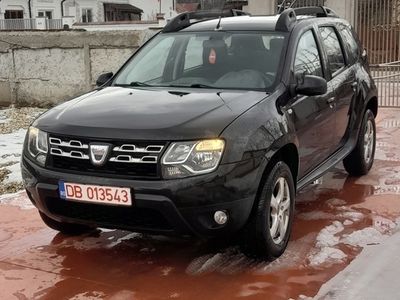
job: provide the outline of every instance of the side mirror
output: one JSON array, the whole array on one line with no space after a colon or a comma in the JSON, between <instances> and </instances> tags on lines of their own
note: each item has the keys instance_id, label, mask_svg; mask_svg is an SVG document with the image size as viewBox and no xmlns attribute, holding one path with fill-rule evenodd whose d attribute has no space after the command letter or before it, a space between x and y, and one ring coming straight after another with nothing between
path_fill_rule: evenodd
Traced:
<instances>
[{"instance_id":1,"label":"side mirror","mask_svg":"<svg viewBox=\"0 0 400 300\"><path fill-rule=\"evenodd\" d=\"M298 79L297 85L296 88L296 93L301 95L312 96L322 95L326 93L327 93L327 81L323 78L318 76L308 75L302 75L297 77Z\"/></svg>"},{"instance_id":2,"label":"side mirror","mask_svg":"<svg viewBox=\"0 0 400 300\"><path fill-rule=\"evenodd\" d=\"M103 86L105 84L111 79L114 74L112 72L108 72L108 73L101 74L98 78L96 82L96 85L99 87Z\"/></svg>"}]
</instances>

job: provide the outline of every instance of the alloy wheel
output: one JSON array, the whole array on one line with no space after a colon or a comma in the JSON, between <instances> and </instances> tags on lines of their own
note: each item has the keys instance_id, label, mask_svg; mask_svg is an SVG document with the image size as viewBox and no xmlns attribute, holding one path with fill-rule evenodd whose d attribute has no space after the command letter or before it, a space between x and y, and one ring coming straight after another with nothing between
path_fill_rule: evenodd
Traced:
<instances>
[{"instance_id":1,"label":"alloy wheel","mask_svg":"<svg viewBox=\"0 0 400 300\"><path fill-rule=\"evenodd\" d=\"M275 244L280 244L285 238L288 229L290 216L291 203L289 186L287 181L284 177L280 177L276 181L271 199L270 210L270 233L273 240Z\"/></svg>"}]
</instances>

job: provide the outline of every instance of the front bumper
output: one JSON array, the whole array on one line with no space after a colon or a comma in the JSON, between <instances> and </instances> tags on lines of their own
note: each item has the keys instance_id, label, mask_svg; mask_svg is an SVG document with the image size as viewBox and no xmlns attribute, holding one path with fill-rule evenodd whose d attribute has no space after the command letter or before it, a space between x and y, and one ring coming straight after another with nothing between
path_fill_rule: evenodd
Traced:
<instances>
[{"instance_id":1,"label":"front bumper","mask_svg":"<svg viewBox=\"0 0 400 300\"><path fill-rule=\"evenodd\" d=\"M148 181L120 179L82 175L52 171L38 166L27 158L23 156L22 163L22 175L27 192L32 202L41 212L58 221L84 224L88 226L121 229L142 232L185 235L196 235L204 237L209 237L234 233L245 225L250 215L256 196L261 176L259 170L261 159L255 159L233 164L222 165L213 173L185 179ZM81 203L59 199L58 183L61 179L66 182L86 184L127 187L131 188L134 203L132 207L120 207ZM216 210L222 210L228 212L229 219L225 225L219 225L214 222L213 216Z\"/></svg>"}]
</instances>

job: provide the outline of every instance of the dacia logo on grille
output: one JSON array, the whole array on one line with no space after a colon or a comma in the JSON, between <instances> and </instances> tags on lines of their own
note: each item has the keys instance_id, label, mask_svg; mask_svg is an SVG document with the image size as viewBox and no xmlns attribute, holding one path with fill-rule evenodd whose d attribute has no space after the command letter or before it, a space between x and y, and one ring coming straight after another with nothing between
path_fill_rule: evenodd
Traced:
<instances>
[{"instance_id":1,"label":"dacia logo on grille","mask_svg":"<svg viewBox=\"0 0 400 300\"><path fill-rule=\"evenodd\" d=\"M90 144L90 158L93 165L98 166L103 166L105 163L109 153L110 147L110 145L102 144Z\"/></svg>"}]
</instances>

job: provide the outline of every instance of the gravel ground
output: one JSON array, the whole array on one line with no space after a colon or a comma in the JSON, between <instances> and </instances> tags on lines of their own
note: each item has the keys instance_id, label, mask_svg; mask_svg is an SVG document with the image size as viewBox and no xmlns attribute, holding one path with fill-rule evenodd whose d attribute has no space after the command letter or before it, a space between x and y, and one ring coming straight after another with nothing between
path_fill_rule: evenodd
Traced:
<instances>
[{"instance_id":1,"label":"gravel ground","mask_svg":"<svg viewBox=\"0 0 400 300\"><path fill-rule=\"evenodd\" d=\"M41 114L45 111L44 109L26 107L22 108L11 108L0 110L0 134L4 134L11 133L19 129L27 129L30 124Z\"/></svg>"},{"instance_id":2,"label":"gravel ground","mask_svg":"<svg viewBox=\"0 0 400 300\"><path fill-rule=\"evenodd\" d=\"M21 156L23 142L26 130L33 120L46 110L35 108L26 108L14 108L0 109L0 195L4 194L17 192L23 188L19 171L19 163Z\"/></svg>"}]
</instances>

